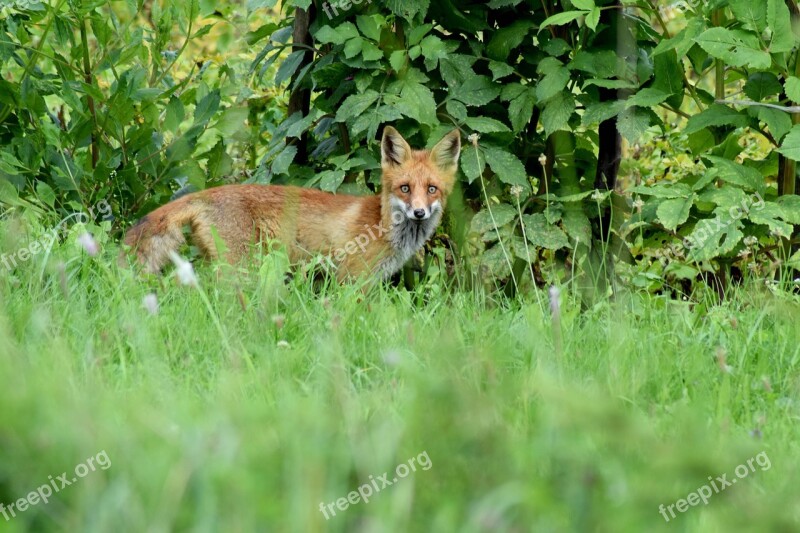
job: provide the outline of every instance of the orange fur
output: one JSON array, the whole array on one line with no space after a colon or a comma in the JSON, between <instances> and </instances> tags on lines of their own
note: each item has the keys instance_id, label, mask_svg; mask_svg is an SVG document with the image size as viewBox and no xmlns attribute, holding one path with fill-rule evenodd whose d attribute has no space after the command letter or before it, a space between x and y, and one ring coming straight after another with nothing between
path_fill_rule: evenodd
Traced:
<instances>
[{"instance_id":1,"label":"orange fur","mask_svg":"<svg viewBox=\"0 0 800 533\"><path fill-rule=\"evenodd\" d=\"M133 249L139 262L147 272L158 273L169 261L170 252L176 251L184 241L183 226L189 226L192 242L211 258L218 256L212 231L213 227L227 246L227 262L236 263L246 255L251 244L275 238L285 246L292 262L318 254L329 256L337 266L339 279L368 272L390 275L404 263L410 250L418 245L421 238L427 239L438 224L447 196L453 187L460 142L458 130L449 134L431 151L413 151L395 129L386 127L382 142L382 190L380 195L362 197L327 193L319 190L277 185L227 185L187 195L162 206L146 216L126 234L125 243ZM425 220L415 220L423 209L431 217ZM411 239L407 234L416 232L416 239ZM408 218L399 218L402 210Z\"/></svg>"}]
</instances>

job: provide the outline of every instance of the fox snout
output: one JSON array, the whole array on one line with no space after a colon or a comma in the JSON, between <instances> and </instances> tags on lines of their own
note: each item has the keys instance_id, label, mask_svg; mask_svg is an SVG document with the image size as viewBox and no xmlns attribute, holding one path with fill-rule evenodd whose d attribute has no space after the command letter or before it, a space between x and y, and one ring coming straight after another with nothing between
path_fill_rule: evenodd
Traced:
<instances>
[{"instance_id":1,"label":"fox snout","mask_svg":"<svg viewBox=\"0 0 800 533\"><path fill-rule=\"evenodd\" d=\"M422 221L430 219L434 215L442 211L441 201L437 200L430 205L424 203L412 201L408 203L393 195L391 201L393 209L393 215L396 223L400 223L404 219L408 219L414 221Z\"/></svg>"}]
</instances>

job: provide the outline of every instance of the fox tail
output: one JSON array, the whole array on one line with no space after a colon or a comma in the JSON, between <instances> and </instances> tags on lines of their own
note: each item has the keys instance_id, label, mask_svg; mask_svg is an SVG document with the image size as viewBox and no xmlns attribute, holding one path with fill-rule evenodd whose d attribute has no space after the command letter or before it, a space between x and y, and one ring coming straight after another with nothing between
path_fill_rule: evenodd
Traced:
<instances>
[{"instance_id":1,"label":"fox tail","mask_svg":"<svg viewBox=\"0 0 800 533\"><path fill-rule=\"evenodd\" d=\"M170 252L176 252L186 241L183 231L183 227L189 225L196 239L198 226L202 225L202 206L191 202L187 196L159 208L144 217L126 233L124 242L135 254L138 262L147 273L159 273L170 260ZM119 262L124 263L124 251ZM203 249L202 243L198 243Z\"/></svg>"}]
</instances>

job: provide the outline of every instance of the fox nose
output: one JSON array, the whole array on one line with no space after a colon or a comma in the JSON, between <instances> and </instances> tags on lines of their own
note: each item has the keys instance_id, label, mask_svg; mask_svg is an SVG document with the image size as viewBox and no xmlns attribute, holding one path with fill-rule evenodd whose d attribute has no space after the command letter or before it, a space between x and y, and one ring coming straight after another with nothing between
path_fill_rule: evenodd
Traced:
<instances>
[{"instance_id":1,"label":"fox nose","mask_svg":"<svg viewBox=\"0 0 800 533\"><path fill-rule=\"evenodd\" d=\"M418 219L422 219L424 218L426 213L424 209L415 209L413 213L416 218Z\"/></svg>"}]
</instances>

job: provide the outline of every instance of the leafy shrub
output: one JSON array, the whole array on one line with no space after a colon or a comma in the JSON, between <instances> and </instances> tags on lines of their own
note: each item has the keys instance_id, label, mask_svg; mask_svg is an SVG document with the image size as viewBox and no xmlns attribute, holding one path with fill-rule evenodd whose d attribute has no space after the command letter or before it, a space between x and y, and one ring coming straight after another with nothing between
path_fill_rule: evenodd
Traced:
<instances>
[{"instance_id":1,"label":"leafy shrub","mask_svg":"<svg viewBox=\"0 0 800 533\"><path fill-rule=\"evenodd\" d=\"M645 1L577 0L562 3L510 0L446 2L377 0L368 3L322 4L296 0L286 3L287 12L312 13L313 54L296 48L282 64L278 82L291 79L292 91L311 90L309 112L290 115L271 145L272 167L261 179L310 183L332 191L375 186L377 162L372 156L381 124L393 122L418 143L433 143L454 125L481 137L474 147L468 146L461 158L464 203L478 212L469 224L469 243L483 252L480 263L499 278L520 277L532 258L537 282L565 276L571 270L596 275L604 268L603 254L614 253L618 272L645 288L659 289L663 283L700 280L705 271L720 275L746 263L761 271L774 250L793 234L793 224L800 223L800 207L795 196L777 198L779 181L781 194L794 194L794 160L800 159L800 127L792 125L792 115L778 108L799 97L797 38L786 3L774 0L758 4L743 0L683 4L683 14L668 5ZM687 157L691 168L666 168L669 179L658 179L647 165L626 164L620 177L617 172L621 157L660 140L671 147L669 158ZM258 54L257 66L279 60L289 37L289 17ZM773 107L747 105L741 108L718 101L741 90L755 103L771 102ZM757 134L769 143L760 153L745 150ZM298 160L297 139L307 134L308 156ZM549 268L543 258L553 259L567 268ZM729 216L737 205L743 216Z\"/></svg>"},{"instance_id":2,"label":"leafy shrub","mask_svg":"<svg viewBox=\"0 0 800 533\"><path fill-rule=\"evenodd\" d=\"M261 133L243 127L256 100L240 88L242 79L247 77L250 58L218 62L202 45L204 39L213 34L218 50L231 41L231 25L200 24L211 16L236 18L231 9L190 2L114 3L62 0L54 3L22 2L6 7L0 23L0 154L0 202L20 206L17 196L20 191L27 200L23 205L38 205L64 211L82 211L100 201L110 201L121 219L131 219L169 200L177 187L201 188L218 183L250 166L250 138ZM172 38L177 27L182 36L176 46Z\"/></svg>"}]
</instances>

